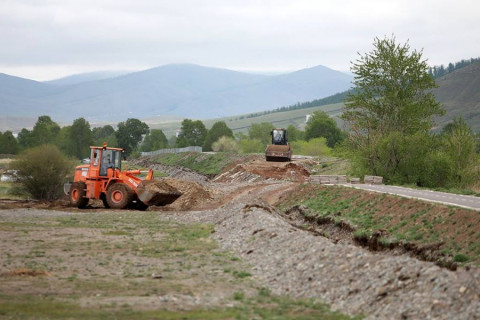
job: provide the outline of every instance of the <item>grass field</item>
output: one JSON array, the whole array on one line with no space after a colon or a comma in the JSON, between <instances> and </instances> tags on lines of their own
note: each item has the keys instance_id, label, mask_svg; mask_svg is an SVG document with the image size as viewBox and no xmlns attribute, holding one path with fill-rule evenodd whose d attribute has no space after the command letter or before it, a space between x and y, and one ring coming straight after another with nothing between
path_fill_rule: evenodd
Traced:
<instances>
[{"instance_id":1,"label":"grass field","mask_svg":"<svg viewBox=\"0 0 480 320\"><path fill-rule=\"evenodd\" d=\"M206 224L185 224L170 222L161 218L157 212L97 211L93 213L84 212L24 211L11 214L3 209L0 213L0 248L2 255L0 266L0 318L13 319L349 319L349 317L329 310L328 306L317 301L274 295L255 281L249 266L231 253L220 250L210 236L214 226Z\"/></svg>"},{"instance_id":2,"label":"grass field","mask_svg":"<svg viewBox=\"0 0 480 320\"><path fill-rule=\"evenodd\" d=\"M324 111L336 120L340 125L341 121L338 117L342 114L343 103L334 104L315 107L282 112L277 112L254 117L247 117L249 114L222 118L202 120L207 128L211 128L214 123L218 121L224 121L227 125L235 133L240 132L247 133L250 126L254 123L268 122L277 127L288 127L289 125L293 125L301 130L305 130L305 123L306 115L320 110ZM161 118L156 121L154 117L149 120L149 125L151 129L161 129L167 137L174 136L176 131L181 128L181 121L162 123Z\"/></svg>"}]
</instances>

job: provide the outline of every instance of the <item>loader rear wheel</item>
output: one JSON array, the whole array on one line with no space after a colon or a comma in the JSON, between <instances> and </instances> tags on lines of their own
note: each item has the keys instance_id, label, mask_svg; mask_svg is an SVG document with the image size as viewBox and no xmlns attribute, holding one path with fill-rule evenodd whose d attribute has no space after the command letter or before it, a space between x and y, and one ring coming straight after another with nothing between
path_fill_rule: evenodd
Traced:
<instances>
[{"instance_id":1,"label":"loader rear wheel","mask_svg":"<svg viewBox=\"0 0 480 320\"><path fill-rule=\"evenodd\" d=\"M82 182L73 182L71 186L69 194L70 202L72 206L75 206L79 208L85 208L90 200L86 197L86 184Z\"/></svg>"},{"instance_id":2,"label":"loader rear wheel","mask_svg":"<svg viewBox=\"0 0 480 320\"><path fill-rule=\"evenodd\" d=\"M107 192L106 201L110 208L117 209L124 209L132 202L134 194L130 187L122 183L115 183L108 188Z\"/></svg>"}]
</instances>

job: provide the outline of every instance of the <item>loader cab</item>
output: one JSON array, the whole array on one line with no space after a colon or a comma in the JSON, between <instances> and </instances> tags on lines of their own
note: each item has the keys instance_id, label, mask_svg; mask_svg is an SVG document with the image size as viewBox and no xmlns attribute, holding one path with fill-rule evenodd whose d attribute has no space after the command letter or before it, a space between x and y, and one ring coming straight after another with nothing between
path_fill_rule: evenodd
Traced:
<instances>
[{"instance_id":1,"label":"loader cab","mask_svg":"<svg viewBox=\"0 0 480 320\"><path fill-rule=\"evenodd\" d=\"M103 147L91 147L91 157L90 166L96 171L97 171L100 176L107 176L107 168L117 168L121 171L121 162L123 149L115 148L108 148L105 146Z\"/></svg>"},{"instance_id":2,"label":"loader cab","mask_svg":"<svg viewBox=\"0 0 480 320\"><path fill-rule=\"evenodd\" d=\"M121 150L103 149L101 154L100 171L100 175L102 176L106 176L107 174L107 169L110 168L117 168L121 171L121 164L122 152Z\"/></svg>"},{"instance_id":3,"label":"loader cab","mask_svg":"<svg viewBox=\"0 0 480 320\"><path fill-rule=\"evenodd\" d=\"M272 140L272 144L277 145L287 145L287 133L286 129L273 129L271 132Z\"/></svg>"}]
</instances>

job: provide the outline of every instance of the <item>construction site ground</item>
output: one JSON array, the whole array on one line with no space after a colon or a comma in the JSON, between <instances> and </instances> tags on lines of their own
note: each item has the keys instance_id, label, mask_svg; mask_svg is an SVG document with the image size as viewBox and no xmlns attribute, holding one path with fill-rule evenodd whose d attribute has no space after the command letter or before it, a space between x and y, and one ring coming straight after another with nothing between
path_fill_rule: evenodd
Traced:
<instances>
[{"instance_id":1,"label":"construction site ground","mask_svg":"<svg viewBox=\"0 0 480 320\"><path fill-rule=\"evenodd\" d=\"M49 318L49 305L77 313L67 315L73 319L86 310L96 310L118 315L158 312L146 318L176 318L179 314L188 319L215 318L202 312L215 311L216 319L237 318L244 313L246 319L270 318L257 310L279 308L279 302L261 300L266 296L288 297L290 318L309 318L317 309L312 303L325 302L333 309L350 316L362 316L368 319L480 319L480 270L475 266L452 271L404 252L386 251L372 251L351 241L351 232L334 225L328 226L330 235L337 231L334 236L325 237L311 222L302 220L294 211L280 211L276 205L298 191L298 187L308 181L312 159L297 160L290 162L267 162L261 157L253 157L248 160L232 164L216 177L208 178L185 168L168 167L142 160L142 165L167 173L166 180L184 194L176 201L164 207L151 207L145 212L129 210L106 210L100 202L91 201L86 209L72 208L65 199L50 203L21 200L0 200L0 317L15 318L15 306L28 310L28 304L46 304L44 312L26 318ZM365 192L364 201L380 195ZM330 319L342 319L338 313ZM421 205L412 200L410 206Z\"/></svg>"}]
</instances>

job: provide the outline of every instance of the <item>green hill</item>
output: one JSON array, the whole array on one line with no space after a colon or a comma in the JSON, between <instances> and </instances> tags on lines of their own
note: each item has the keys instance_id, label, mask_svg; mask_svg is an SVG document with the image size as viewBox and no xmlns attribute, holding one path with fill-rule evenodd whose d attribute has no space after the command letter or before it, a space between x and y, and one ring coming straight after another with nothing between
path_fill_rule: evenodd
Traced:
<instances>
[{"instance_id":1,"label":"green hill","mask_svg":"<svg viewBox=\"0 0 480 320\"><path fill-rule=\"evenodd\" d=\"M305 127L306 114L307 115L319 110L324 111L332 117L341 125L341 121L339 117L342 113L343 103L336 103L338 104L333 104L294 110L264 114L252 117L251 114L205 120L202 121L208 129L217 121L223 121L231 128L234 133L240 132L247 133L250 126L255 123L269 122L278 127L285 127L292 125L304 131ZM156 119L151 119L146 123L153 129L162 129L166 136L169 137L175 135L176 130L180 129L181 125L181 121L156 124Z\"/></svg>"},{"instance_id":2,"label":"green hill","mask_svg":"<svg viewBox=\"0 0 480 320\"><path fill-rule=\"evenodd\" d=\"M456 117L462 117L472 128L476 132L480 131L480 60L446 75L436 80L439 87L433 91L437 99L443 106L446 110L446 115L438 119L439 126L441 127L449 122Z\"/></svg>"}]
</instances>

